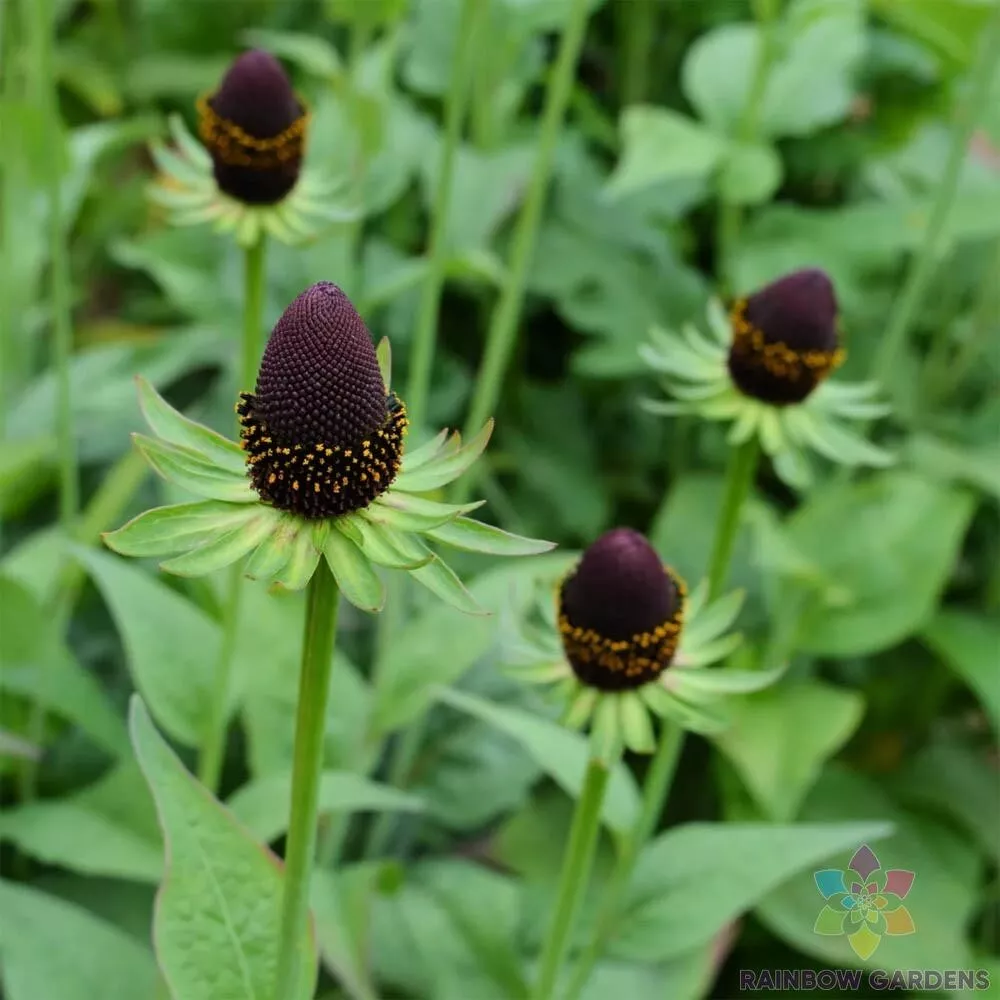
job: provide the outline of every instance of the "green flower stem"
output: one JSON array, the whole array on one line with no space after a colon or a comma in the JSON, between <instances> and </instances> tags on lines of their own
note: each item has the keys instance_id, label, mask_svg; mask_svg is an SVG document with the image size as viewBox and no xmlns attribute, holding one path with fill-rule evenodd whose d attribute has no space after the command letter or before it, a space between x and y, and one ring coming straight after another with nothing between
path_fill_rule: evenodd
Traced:
<instances>
[{"instance_id":1,"label":"green flower stem","mask_svg":"<svg viewBox=\"0 0 1000 1000\"><path fill-rule=\"evenodd\" d=\"M617 923L620 908L636 862L641 851L652 835L667 799L683 744L684 732L677 724L663 722L657 749L645 779L641 812L633 829L625 840L603 898L595 930L578 962L572 978L564 996L564 1000L574 1000L584 989L594 966L599 959Z\"/></svg>"},{"instance_id":2,"label":"green flower stem","mask_svg":"<svg viewBox=\"0 0 1000 1000\"><path fill-rule=\"evenodd\" d=\"M748 96L736 129L736 140L742 143L751 143L757 138L759 123L768 82L778 55L776 24L780 10L780 0L751 0L761 39ZM741 205L721 199L718 217L717 241L718 275L720 291L725 294L733 287L733 257L738 240L742 217Z\"/></svg>"},{"instance_id":3,"label":"green flower stem","mask_svg":"<svg viewBox=\"0 0 1000 1000\"><path fill-rule=\"evenodd\" d=\"M556 982L570 943L571 935L590 877L599 829L600 812L609 775L608 766L596 760L590 760L583 788L575 810L567 851L562 868L554 912L541 957L538 978L531 996L535 1000L551 1000L555 995Z\"/></svg>"},{"instance_id":4,"label":"green flower stem","mask_svg":"<svg viewBox=\"0 0 1000 1000\"><path fill-rule=\"evenodd\" d=\"M226 597L223 612L221 642L205 729L198 759L198 779L213 792L217 788L223 761L228 723L229 692L237 642L243 589L242 564L238 562L230 568L226 586ZM262 234L257 242L245 250L244 317L240 359L239 382L241 390L253 390L261 355L266 249L266 239Z\"/></svg>"},{"instance_id":5,"label":"green flower stem","mask_svg":"<svg viewBox=\"0 0 1000 1000\"><path fill-rule=\"evenodd\" d=\"M289 1000L300 995L301 979L304 973L302 947L308 932L310 882L316 845L319 788L323 762L325 724L337 620L339 592L328 565L321 559L308 587L304 637L296 722L292 786L292 800L285 861L285 879L277 977L274 1000Z\"/></svg>"},{"instance_id":6,"label":"green flower stem","mask_svg":"<svg viewBox=\"0 0 1000 1000\"><path fill-rule=\"evenodd\" d=\"M984 271L977 298L969 335L952 356L947 335L948 329L947 324L942 324L926 360L924 381L927 387L928 396L935 400L942 400L960 386L971 364L984 352L996 330L996 317L1000 316L1000 288L996 278L1000 271L1000 242L998 242Z\"/></svg>"},{"instance_id":7,"label":"green flower stem","mask_svg":"<svg viewBox=\"0 0 1000 1000\"><path fill-rule=\"evenodd\" d=\"M488 330L485 349L465 427L465 437L470 437L478 431L495 409L514 345L523 307L527 274L532 261L546 194L551 176L556 146L570 94L587 24L588 0L573 0L547 90L538 147L532 176L516 225L507 276ZM476 476L468 473L456 486L457 496L466 496Z\"/></svg>"},{"instance_id":8,"label":"green flower stem","mask_svg":"<svg viewBox=\"0 0 1000 1000\"><path fill-rule=\"evenodd\" d=\"M727 580L730 560L738 530L742 508L751 488L759 457L759 443L756 435L752 435L749 439L731 452L722 509L717 522L709 570L709 601L720 597Z\"/></svg>"},{"instance_id":9,"label":"green flower stem","mask_svg":"<svg viewBox=\"0 0 1000 1000\"><path fill-rule=\"evenodd\" d=\"M73 350L69 264L62 215L62 169L64 152L60 124L56 78L52 69L56 24L53 0L25 0L21 8L21 21L27 40L29 75L28 97L35 107L44 111L46 178L49 214L48 223L50 278L50 300L53 329L52 361L55 371L56 393L56 433L59 476L59 523L67 538L73 532L79 506L78 466L72 407L71 367ZM37 747L43 743L51 672L43 669L37 698L33 700L25 737ZM30 802L35 797L37 781L37 760L27 759L20 771L20 789L23 802Z\"/></svg>"},{"instance_id":10,"label":"green flower stem","mask_svg":"<svg viewBox=\"0 0 1000 1000\"><path fill-rule=\"evenodd\" d=\"M944 243L947 224L958 188L961 171L974 128L982 118L991 94L991 86L1000 55L1000 3L997 3L982 35L978 56L970 76L968 96L954 130L951 145L942 178L936 192L924 240L908 271L903 287L896 301L871 367L871 377L885 385L904 346Z\"/></svg>"},{"instance_id":11,"label":"green flower stem","mask_svg":"<svg viewBox=\"0 0 1000 1000\"><path fill-rule=\"evenodd\" d=\"M621 89L620 102L623 107L644 101L648 95L651 58L657 27L656 23L657 7L656 0L633 0L626 4L620 4L617 9L619 17L619 70L621 78Z\"/></svg>"},{"instance_id":12,"label":"green flower stem","mask_svg":"<svg viewBox=\"0 0 1000 1000\"><path fill-rule=\"evenodd\" d=\"M406 402L409 415L415 426L425 420L435 346L439 305L447 263L447 248L444 240L450 202L455 161L471 91L470 66L474 49L474 26L483 0L463 0L461 11L456 52L445 107L445 124L428 241L428 273L423 285L410 363Z\"/></svg>"}]
</instances>

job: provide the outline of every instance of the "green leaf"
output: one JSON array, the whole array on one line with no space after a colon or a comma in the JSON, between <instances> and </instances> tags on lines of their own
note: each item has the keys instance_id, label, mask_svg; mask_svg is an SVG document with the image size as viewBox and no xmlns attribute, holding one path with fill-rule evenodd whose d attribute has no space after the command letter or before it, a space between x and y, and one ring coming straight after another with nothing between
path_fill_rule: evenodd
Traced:
<instances>
[{"instance_id":1,"label":"green leaf","mask_svg":"<svg viewBox=\"0 0 1000 1000\"><path fill-rule=\"evenodd\" d=\"M385 588L368 559L359 547L341 531L335 521L333 528L329 533L324 550L326 560L344 597L361 610L374 613L382 609L385 599Z\"/></svg>"},{"instance_id":2,"label":"green leaf","mask_svg":"<svg viewBox=\"0 0 1000 1000\"><path fill-rule=\"evenodd\" d=\"M817 778L825 761L839 750L859 725L863 712L863 699L858 693L816 681L783 684L744 698L731 698L727 702L731 726L714 738L764 812L779 822L795 818L800 803Z\"/></svg>"},{"instance_id":3,"label":"green leaf","mask_svg":"<svg viewBox=\"0 0 1000 1000\"><path fill-rule=\"evenodd\" d=\"M461 442L458 433L452 436L450 449L425 462L418 468L411 471L405 468L400 472L394 484L396 489L408 493L423 493L438 489L454 481L466 471L483 453L493 431L494 424L491 418L475 437L460 448L455 447Z\"/></svg>"},{"instance_id":4,"label":"green leaf","mask_svg":"<svg viewBox=\"0 0 1000 1000\"><path fill-rule=\"evenodd\" d=\"M137 689L148 703L158 721L172 737L187 745L199 745L207 724L212 685L211 669L217 661L220 639L218 625L194 604L137 567L109 555L86 549L76 549L77 557L104 597L125 647L127 664Z\"/></svg>"},{"instance_id":5,"label":"green leaf","mask_svg":"<svg viewBox=\"0 0 1000 1000\"><path fill-rule=\"evenodd\" d=\"M211 464L189 449L167 444L141 434L133 434L133 442L156 472L169 481L182 488L205 498L240 503L253 503L258 501L258 496L252 490L246 477Z\"/></svg>"},{"instance_id":6,"label":"green leaf","mask_svg":"<svg viewBox=\"0 0 1000 1000\"><path fill-rule=\"evenodd\" d=\"M130 713L130 730L137 757L155 799L166 844L168 866L157 899L153 933L161 969L173 995L184 1000L217 1000L221 997L269 998L276 976L283 880L283 866L267 849L254 842L249 832L188 773L154 727L141 701L134 696ZM298 995L288 1000L305 1000L313 995L316 973L316 945L311 931L300 945L307 966Z\"/></svg>"},{"instance_id":7,"label":"green leaf","mask_svg":"<svg viewBox=\"0 0 1000 1000\"><path fill-rule=\"evenodd\" d=\"M220 465L227 471L244 476L246 472L246 456L237 443L228 440L210 429L182 415L165 401L145 378L137 376L136 381L141 409L148 424L157 437L169 443L196 453L207 463Z\"/></svg>"},{"instance_id":8,"label":"green leaf","mask_svg":"<svg viewBox=\"0 0 1000 1000\"><path fill-rule=\"evenodd\" d=\"M437 697L442 702L491 724L518 742L569 796L576 798L580 795L590 754L589 742L586 738L542 717L520 709L496 704L464 692L443 688L438 690ZM638 794L634 781L624 765L619 763L612 769L602 809L602 820L610 829L623 834L630 830L636 819L639 806Z\"/></svg>"},{"instance_id":9,"label":"green leaf","mask_svg":"<svg viewBox=\"0 0 1000 1000\"><path fill-rule=\"evenodd\" d=\"M360 512L360 516L374 522L383 523L400 531L423 532L439 526L456 517L470 512L482 506L485 501L481 501L458 505L441 503L424 498L396 492L391 489Z\"/></svg>"},{"instance_id":10,"label":"green leaf","mask_svg":"<svg viewBox=\"0 0 1000 1000\"><path fill-rule=\"evenodd\" d=\"M682 114L663 107L640 105L626 108L621 117L623 155L604 189L608 197L617 198L669 180L707 178L721 162L726 150L726 140L698 122Z\"/></svg>"},{"instance_id":11,"label":"green leaf","mask_svg":"<svg viewBox=\"0 0 1000 1000\"><path fill-rule=\"evenodd\" d=\"M1000 672L997 668L1000 649L1000 626L996 621L958 610L943 610L936 615L922 633L923 640L973 689L990 719L995 734L1000 735Z\"/></svg>"},{"instance_id":12,"label":"green leaf","mask_svg":"<svg viewBox=\"0 0 1000 1000\"><path fill-rule=\"evenodd\" d=\"M322 774L319 795L319 814L390 810L412 812L422 811L425 805L419 797L370 780L358 774L345 771L327 771ZM291 801L291 772L270 774L243 786L227 801L227 806L260 842L271 842L285 834L289 818Z\"/></svg>"},{"instance_id":13,"label":"green leaf","mask_svg":"<svg viewBox=\"0 0 1000 1000\"><path fill-rule=\"evenodd\" d=\"M727 149L717 180L719 195L724 202L740 205L757 205L769 201L781 184L783 169L781 159L773 147L761 144L732 143Z\"/></svg>"},{"instance_id":14,"label":"green leaf","mask_svg":"<svg viewBox=\"0 0 1000 1000\"><path fill-rule=\"evenodd\" d=\"M303 527L301 519L286 512L278 512L278 517L271 533L261 542L248 559L244 569L245 575L251 579L262 580L270 580L281 572L287 565L291 557L296 538Z\"/></svg>"},{"instance_id":15,"label":"green leaf","mask_svg":"<svg viewBox=\"0 0 1000 1000\"><path fill-rule=\"evenodd\" d=\"M402 473L415 472L441 455L454 453L460 446L460 435L456 433L449 436L449 429L443 429L434 437L419 447L412 450L405 450L402 461Z\"/></svg>"},{"instance_id":16,"label":"green leaf","mask_svg":"<svg viewBox=\"0 0 1000 1000\"><path fill-rule=\"evenodd\" d=\"M244 520L240 525L206 540L195 548L162 563L160 568L173 574L192 577L203 576L231 565L236 562L271 535L279 519L279 512L262 504L249 508L253 512L253 516Z\"/></svg>"},{"instance_id":17,"label":"green leaf","mask_svg":"<svg viewBox=\"0 0 1000 1000\"><path fill-rule=\"evenodd\" d=\"M903 809L873 781L833 764L827 769L803 805L802 817L807 823L839 824L849 821L891 822L895 833L872 846L884 869L897 868L914 871L917 875L905 901L917 924L916 935L884 937L875 953L862 963L844 938L813 934L813 925L824 902L809 871L788 880L758 903L755 914L773 933L798 950L834 967L856 967L861 964L878 969L958 969L978 967L966 935L979 905L982 870L980 856L964 835L920 812ZM832 868L845 869L860 843L855 841L815 864L815 869Z\"/></svg>"},{"instance_id":18,"label":"green leaf","mask_svg":"<svg viewBox=\"0 0 1000 1000\"><path fill-rule=\"evenodd\" d=\"M51 623L41 605L29 591L13 580L0 576L0 692L43 701L49 711L75 724L99 746L117 758L128 753L128 741L125 727L95 677L81 667L52 628Z\"/></svg>"},{"instance_id":19,"label":"green leaf","mask_svg":"<svg viewBox=\"0 0 1000 1000\"><path fill-rule=\"evenodd\" d=\"M722 928L794 874L811 881L814 866L835 851L854 849L861 843L878 840L893 832L890 823L869 821L855 823L807 824L783 826L758 823L688 823L656 838L642 851L633 874L624 910L609 952L618 957L644 961L663 961L711 941ZM816 893L816 912L821 908L822 898Z\"/></svg>"},{"instance_id":20,"label":"green leaf","mask_svg":"<svg viewBox=\"0 0 1000 1000\"><path fill-rule=\"evenodd\" d=\"M932 482L908 472L896 471L858 482L832 485L817 493L789 519L788 532L793 545L848 597L834 605L810 604L799 626L799 648L819 655L846 657L879 651L898 642L920 629L930 618L952 570L975 505L969 494Z\"/></svg>"},{"instance_id":21,"label":"green leaf","mask_svg":"<svg viewBox=\"0 0 1000 1000\"><path fill-rule=\"evenodd\" d=\"M69 800L55 800L28 804L0 815L0 838L18 845L22 851L45 864L63 867L88 876L105 876L157 883L162 875L162 850L158 841L142 836L87 805Z\"/></svg>"},{"instance_id":22,"label":"green leaf","mask_svg":"<svg viewBox=\"0 0 1000 1000\"><path fill-rule=\"evenodd\" d=\"M462 550L505 556L523 556L545 553L555 548L555 543L520 536L469 518L459 517L435 528L427 530L426 534L432 539Z\"/></svg>"},{"instance_id":23,"label":"green leaf","mask_svg":"<svg viewBox=\"0 0 1000 1000\"><path fill-rule=\"evenodd\" d=\"M772 685L785 673L786 667L781 666L768 670L740 670L721 667L708 669L692 669L684 667L674 667L668 678L676 683L670 686L682 697L696 701L701 697L723 694L742 694L760 691Z\"/></svg>"},{"instance_id":24,"label":"green leaf","mask_svg":"<svg viewBox=\"0 0 1000 1000\"><path fill-rule=\"evenodd\" d=\"M3 955L3 987L6 1000L109 1000L133 1000L154 995L158 976L152 953L130 935L77 906L22 884L0 881L0 951Z\"/></svg>"},{"instance_id":25,"label":"green leaf","mask_svg":"<svg viewBox=\"0 0 1000 1000\"><path fill-rule=\"evenodd\" d=\"M120 528L102 535L105 544L118 554L134 557L150 557L168 555L196 546L238 527L258 516L255 507L208 500L150 509L137 516Z\"/></svg>"},{"instance_id":26,"label":"green leaf","mask_svg":"<svg viewBox=\"0 0 1000 1000\"><path fill-rule=\"evenodd\" d=\"M435 555L428 563L408 571L410 576L450 607L469 615L489 615L490 613L479 605L454 572L445 562Z\"/></svg>"},{"instance_id":27,"label":"green leaf","mask_svg":"<svg viewBox=\"0 0 1000 1000\"><path fill-rule=\"evenodd\" d=\"M323 550L317 544L320 540L325 545L330 535L334 534L323 521L319 525L303 524L299 518L292 518L298 522L298 529L288 545L288 556L282 567L273 574L277 587L296 592L306 587L315 571Z\"/></svg>"}]
</instances>

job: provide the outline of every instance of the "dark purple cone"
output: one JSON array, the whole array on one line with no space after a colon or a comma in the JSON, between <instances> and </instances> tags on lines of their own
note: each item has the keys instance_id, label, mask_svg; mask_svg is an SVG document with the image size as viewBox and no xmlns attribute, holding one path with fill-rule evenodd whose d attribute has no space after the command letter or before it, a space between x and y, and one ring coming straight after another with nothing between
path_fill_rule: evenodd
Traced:
<instances>
[{"instance_id":1,"label":"dark purple cone","mask_svg":"<svg viewBox=\"0 0 1000 1000\"><path fill-rule=\"evenodd\" d=\"M677 646L683 603L682 585L667 571L654 549L640 533L626 527L609 530L588 548L573 573L564 581L560 593L560 629L567 657L581 682L606 690L619 690L641 686L659 675L669 664Z\"/></svg>"},{"instance_id":2,"label":"dark purple cone","mask_svg":"<svg viewBox=\"0 0 1000 1000\"><path fill-rule=\"evenodd\" d=\"M215 178L220 188L232 197L250 204L268 204L280 201L291 189L299 177L304 143L304 111L281 64L270 54L261 50L250 50L237 58L226 73L217 92L199 105L201 113L200 133L213 158Z\"/></svg>"},{"instance_id":3,"label":"dark purple cone","mask_svg":"<svg viewBox=\"0 0 1000 1000\"><path fill-rule=\"evenodd\" d=\"M833 287L827 275L819 269L803 269L784 276L735 304L732 313L734 337L728 360L729 370L736 385L745 394L776 405L798 403L805 399L842 358L837 329L837 304Z\"/></svg>"},{"instance_id":4,"label":"dark purple cone","mask_svg":"<svg viewBox=\"0 0 1000 1000\"><path fill-rule=\"evenodd\" d=\"M279 319L265 349L254 394L242 393L238 410L251 481L263 498L276 506L310 517L337 516L364 506L387 489L398 471L407 421L403 404L386 391L368 329L347 296L334 283L320 282L299 295Z\"/></svg>"}]
</instances>

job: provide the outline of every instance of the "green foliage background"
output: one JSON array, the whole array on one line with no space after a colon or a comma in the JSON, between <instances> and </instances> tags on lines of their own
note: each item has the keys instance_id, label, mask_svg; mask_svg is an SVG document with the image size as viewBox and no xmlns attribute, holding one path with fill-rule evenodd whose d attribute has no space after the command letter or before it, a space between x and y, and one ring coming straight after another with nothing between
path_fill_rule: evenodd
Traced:
<instances>
[{"instance_id":1,"label":"green foliage background","mask_svg":"<svg viewBox=\"0 0 1000 1000\"><path fill-rule=\"evenodd\" d=\"M1000 788L996 739L1000 723L1000 72L967 149L940 247L926 244L975 59L987 59L992 0L760 0L595 0L543 211L511 367L498 388L497 427L480 485L496 524L577 550L616 524L636 526L689 581L705 573L728 453L719 428L645 414L636 399L656 387L636 351L654 322L668 327L701 316L709 293L742 294L798 266L824 267L838 288L849 379L879 373L895 413L871 432L900 458L891 471L850 475L828 470L811 491L796 496L763 467L738 543L731 580L747 590L747 657L790 650L790 671L775 689L737 699L730 729L712 741L689 739L669 804L587 997L735 997L740 969L856 966L845 940L812 933L820 903L811 872L844 863L865 839L889 865L914 870L914 937L885 940L869 965L884 968L987 968L1000 983ZM284 829L303 600L250 588L244 606L222 795L239 821L210 808L185 772L204 726L219 635L224 580L180 581L99 550L98 534L148 506L181 499L129 457L129 433L140 428L132 376L140 372L189 414L229 434L237 382L242 286L239 249L203 228L168 229L143 194L153 174L145 145L216 82L241 45L262 45L281 57L314 110L308 158L345 178L364 213L303 248L269 247L265 309L268 327L307 284L330 279L347 289L377 337L390 336L399 385L408 368L459 16L459 0L92 0L58 0L52 52L35 47L31 0L2 7L0 350L0 791L0 973L5 1000L138 1000L159 995L150 938L152 903L168 839L176 894L199 893L211 858L220 895L199 918L164 894L156 948L164 962L176 948L195 969L179 1000L264 996L273 956L279 877L245 833L279 845ZM329 715L322 808L344 864L318 873L314 893L322 997L521 997L551 902L584 749L534 722L552 711L497 672L508 618L470 619L404 594L379 646L371 618L343 610ZM446 213L447 269L427 424L462 426L496 297L508 274L511 229L534 167L544 86L573 0L491 0L474 45L470 111ZM636 758L614 776L585 924L590 920L619 837L634 815L644 763ZM58 524L59 402L66 399L80 463L82 514L70 538ZM485 606L500 607L535 570L538 560L495 568L471 556L460 568ZM897 352L879 355L908 278L922 258L929 269ZM69 396L51 365L58 334L61 244L72 320ZM425 737L410 768L390 787L384 751L427 712ZM240 957L221 930L230 905L253 925ZM179 759L139 712L125 725L128 696L139 690ZM766 80L755 79L769 12L779 28ZM36 796L21 782L26 760L41 753ZM374 812L382 816L384 851L367 854ZM30 722L38 699L49 707L42 732Z\"/></svg>"}]
</instances>

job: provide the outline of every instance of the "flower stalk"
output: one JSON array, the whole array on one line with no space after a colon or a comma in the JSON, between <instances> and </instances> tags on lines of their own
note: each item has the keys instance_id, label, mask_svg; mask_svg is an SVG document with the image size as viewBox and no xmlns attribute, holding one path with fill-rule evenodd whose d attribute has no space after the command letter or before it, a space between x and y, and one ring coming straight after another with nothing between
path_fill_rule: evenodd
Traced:
<instances>
[{"instance_id":1,"label":"flower stalk","mask_svg":"<svg viewBox=\"0 0 1000 1000\"><path fill-rule=\"evenodd\" d=\"M557 979L571 940L571 935L590 877L597 841L601 808L609 775L609 767L601 761L590 759L583 788L575 809L568 847L562 870L552 919L541 957L538 976L532 996L533 1000L550 1000L554 996Z\"/></svg>"},{"instance_id":2,"label":"flower stalk","mask_svg":"<svg viewBox=\"0 0 1000 1000\"><path fill-rule=\"evenodd\" d=\"M428 275L423 285L410 363L407 398L411 419L417 422L425 420L435 346L439 303L445 276L447 256L444 238L450 202L455 161L472 88L470 78L475 26L482 0L463 0L460 17L455 59L445 103L445 127L428 240Z\"/></svg>"},{"instance_id":3,"label":"flower stalk","mask_svg":"<svg viewBox=\"0 0 1000 1000\"><path fill-rule=\"evenodd\" d=\"M871 377L886 384L906 340L939 256L946 234L946 227L958 189L961 172L973 131L982 117L991 94L991 87L1000 57L1000 5L996 5L982 35L979 53L969 80L968 98L961 109L942 177L934 198L925 238L909 269L902 290L897 298L879 347L872 360Z\"/></svg>"},{"instance_id":4,"label":"flower stalk","mask_svg":"<svg viewBox=\"0 0 1000 1000\"><path fill-rule=\"evenodd\" d=\"M198 761L198 776L201 783L214 792L220 779L228 722L228 706L231 677L237 642L243 584L242 567L236 562L230 569L226 585L226 599L223 612L221 644L204 737ZM239 378L241 386L253 386L261 352L261 335L265 277L266 236L262 233L256 242L244 251L245 282L244 287L244 309Z\"/></svg>"},{"instance_id":5,"label":"flower stalk","mask_svg":"<svg viewBox=\"0 0 1000 1000\"><path fill-rule=\"evenodd\" d=\"M641 813L623 845L604 896L596 927L579 961L563 1000L575 1000L581 993L615 926L623 898L638 856L652 834L666 801L683 745L684 731L678 724L665 720L662 724L657 748L644 782Z\"/></svg>"},{"instance_id":6,"label":"flower stalk","mask_svg":"<svg viewBox=\"0 0 1000 1000\"><path fill-rule=\"evenodd\" d=\"M547 90L537 154L525 199L516 224L507 278L489 325L485 349L465 426L465 436L470 436L495 409L514 345L523 307L527 274L532 261L545 199L551 177L557 140L562 126L585 33L588 15L588 0L573 0ZM468 477L456 490L457 503L466 496L472 485L472 477Z\"/></svg>"},{"instance_id":7,"label":"flower stalk","mask_svg":"<svg viewBox=\"0 0 1000 1000\"><path fill-rule=\"evenodd\" d=\"M720 596L725 585L744 503L750 491L759 458L759 443L756 436L752 436L732 450L728 467L723 505L718 518L709 569L709 599L712 600Z\"/></svg>"},{"instance_id":8,"label":"flower stalk","mask_svg":"<svg viewBox=\"0 0 1000 1000\"><path fill-rule=\"evenodd\" d=\"M325 724L337 620L339 591L326 561L321 560L308 585L305 624L295 736L292 787L292 802L285 861L285 878L278 966L274 1000L284 1000L301 995L300 984L304 973L302 943L306 940L309 916L309 892L317 835L318 798L323 759Z\"/></svg>"}]
</instances>

